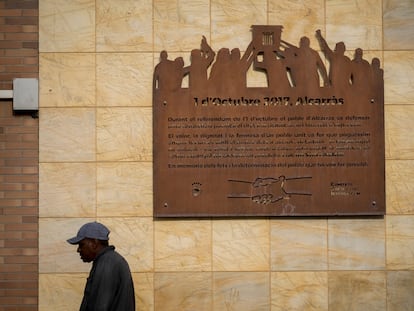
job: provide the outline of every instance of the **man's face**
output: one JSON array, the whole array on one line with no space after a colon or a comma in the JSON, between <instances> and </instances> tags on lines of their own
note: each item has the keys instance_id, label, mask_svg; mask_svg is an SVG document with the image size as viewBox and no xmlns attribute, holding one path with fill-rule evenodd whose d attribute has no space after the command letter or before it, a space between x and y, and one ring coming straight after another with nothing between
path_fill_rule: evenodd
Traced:
<instances>
[{"instance_id":1,"label":"man's face","mask_svg":"<svg viewBox=\"0 0 414 311\"><path fill-rule=\"evenodd\" d=\"M80 255L81 259L85 262L90 262L94 260L96 256L96 241L92 239L86 238L82 240L78 243L78 246L77 251Z\"/></svg>"}]
</instances>

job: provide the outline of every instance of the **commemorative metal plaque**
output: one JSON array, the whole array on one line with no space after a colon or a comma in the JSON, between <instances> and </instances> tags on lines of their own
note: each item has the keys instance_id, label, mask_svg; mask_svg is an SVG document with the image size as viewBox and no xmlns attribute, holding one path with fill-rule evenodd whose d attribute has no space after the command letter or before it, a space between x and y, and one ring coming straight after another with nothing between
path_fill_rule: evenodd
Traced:
<instances>
[{"instance_id":1,"label":"commemorative metal plaque","mask_svg":"<svg viewBox=\"0 0 414 311\"><path fill-rule=\"evenodd\" d=\"M238 48L213 51L203 36L200 47L191 51L191 65L185 66L182 57L170 60L166 51L161 52L159 61L154 70L153 105L154 217L322 216L353 215L385 215L385 175L383 73L377 57L369 62L363 58L363 49L356 49L353 59L344 56L345 46L341 41L333 48L329 47L319 30L315 34L327 63L322 60L318 52L310 47L309 38L303 36L297 45L282 40L282 25L253 25L252 40L242 54ZM259 71L266 77L267 85L258 87L247 86L247 70ZM188 79L188 86L182 87L184 78Z\"/></svg>"}]
</instances>

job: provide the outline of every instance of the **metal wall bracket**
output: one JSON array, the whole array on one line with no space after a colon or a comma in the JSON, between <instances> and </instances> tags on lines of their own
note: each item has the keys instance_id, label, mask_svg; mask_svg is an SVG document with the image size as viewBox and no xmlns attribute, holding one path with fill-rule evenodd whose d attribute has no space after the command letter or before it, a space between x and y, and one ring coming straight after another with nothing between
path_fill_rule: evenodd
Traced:
<instances>
[{"instance_id":1,"label":"metal wall bracket","mask_svg":"<svg viewBox=\"0 0 414 311\"><path fill-rule=\"evenodd\" d=\"M13 81L13 90L0 90L0 99L13 99L13 110L18 111L37 111L39 106L38 89L38 79L34 78L15 78Z\"/></svg>"}]
</instances>

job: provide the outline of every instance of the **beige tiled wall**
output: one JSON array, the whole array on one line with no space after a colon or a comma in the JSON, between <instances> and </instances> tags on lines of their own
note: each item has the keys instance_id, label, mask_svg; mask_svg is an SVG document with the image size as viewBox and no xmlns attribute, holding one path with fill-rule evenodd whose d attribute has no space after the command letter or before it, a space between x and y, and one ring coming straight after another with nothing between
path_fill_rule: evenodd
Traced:
<instances>
[{"instance_id":1,"label":"beige tiled wall","mask_svg":"<svg viewBox=\"0 0 414 311\"><path fill-rule=\"evenodd\" d=\"M135 282L138 310L159 311L197 310L202 311L302 310L328 311L373 310L402 311L414 309L412 290L414 286L414 138L414 3L410 0L315 0L293 1L265 0L75 0L40 0L40 279L39 310L77 310L90 265L81 262L74 247L64 242L85 222L97 219L112 228L111 240L130 263ZM184 56L187 63L190 50L197 47L204 34L215 50L224 47L244 49L250 41L250 27L254 24L284 24L283 39L297 43L302 35L309 36L313 47L317 48L314 32L320 28L330 45L343 40L349 52L360 46L366 57L380 57L384 69L385 85L386 170L387 214L384 218L257 219L183 220L153 221L152 214L152 74L161 49L166 49L170 54Z\"/></svg>"}]
</instances>

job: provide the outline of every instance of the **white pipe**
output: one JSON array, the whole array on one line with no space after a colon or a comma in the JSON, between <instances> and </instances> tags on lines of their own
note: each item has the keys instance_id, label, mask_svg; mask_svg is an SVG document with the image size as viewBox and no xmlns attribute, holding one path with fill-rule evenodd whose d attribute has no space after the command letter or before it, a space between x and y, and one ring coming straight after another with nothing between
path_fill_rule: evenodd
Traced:
<instances>
[{"instance_id":1,"label":"white pipe","mask_svg":"<svg viewBox=\"0 0 414 311\"><path fill-rule=\"evenodd\" d=\"M13 90L0 90L0 99L4 99L13 98Z\"/></svg>"}]
</instances>

